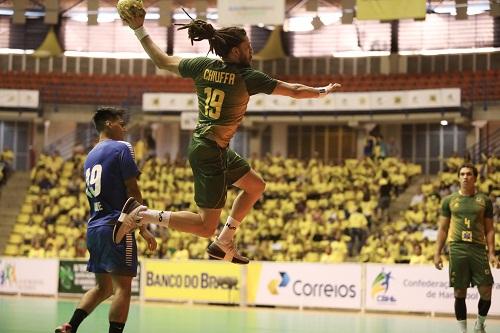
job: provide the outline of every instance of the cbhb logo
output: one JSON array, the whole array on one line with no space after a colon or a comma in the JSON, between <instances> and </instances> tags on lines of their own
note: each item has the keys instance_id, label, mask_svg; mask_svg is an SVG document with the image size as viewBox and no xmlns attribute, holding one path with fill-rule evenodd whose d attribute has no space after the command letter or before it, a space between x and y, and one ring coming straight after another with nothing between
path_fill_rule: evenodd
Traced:
<instances>
[{"instance_id":1,"label":"cbhb logo","mask_svg":"<svg viewBox=\"0 0 500 333\"><path fill-rule=\"evenodd\" d=\"M391 302L396 302L395 297L387 294L390 285L390 281L393 277L391 276L391 272L384 272L384 268L375 278L372 284L371 293L371 297L376 299L379 302L384 302L382 303Z\"/></svg>"},{"instance_id":2,"label":"cbhb logo","mask_svg":"<svg viewBox=\"0 0 500 333\"><path fill-rule=\"evenodd\" d=\"M2 266L2 261L0 261L0 286L3 285L11 285L16 283L16 271L15 266L9 263L3 263L3 265Z\"/></svg>"},{"instance_id":3,"label":"cbhb logo","mask_svg":"<svg viewBox=\"0 0 500 333\"><path fill-rule=\"evenodd\" d=\"M285 272L279 272L280 276L281 276L281 280L275 279L271 280L267 286L269 291L272 295L278 295L278 288L283 288L287 286L290 280L290 279L289 275Z\"/></svg>"}]
</instances>

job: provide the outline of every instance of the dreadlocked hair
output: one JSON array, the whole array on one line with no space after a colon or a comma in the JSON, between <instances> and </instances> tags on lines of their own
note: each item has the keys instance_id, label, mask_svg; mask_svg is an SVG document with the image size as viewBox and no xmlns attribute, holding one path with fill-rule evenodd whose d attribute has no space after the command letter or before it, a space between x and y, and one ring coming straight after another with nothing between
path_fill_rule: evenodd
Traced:
<instances>
[{"instance_id":1,"label":"dreadlocked hair","mask_svg":"<svg viewBox=\"0 0 500 333\"><path fill-rule=\"evenodd\" d=\"M227 56L233 47L236 47L245 40L246 34L244 29L236 27L229 27L216 30L213 26L205 21L199 19L195 20L183 9L186 14L191 18L191 22L187 24L175 24L182 26L176 30L188 29L188 36L193 46L194 41L201 41L207 39L210 47L209 51L221 57Z\"/></svg>"}]
</instances>

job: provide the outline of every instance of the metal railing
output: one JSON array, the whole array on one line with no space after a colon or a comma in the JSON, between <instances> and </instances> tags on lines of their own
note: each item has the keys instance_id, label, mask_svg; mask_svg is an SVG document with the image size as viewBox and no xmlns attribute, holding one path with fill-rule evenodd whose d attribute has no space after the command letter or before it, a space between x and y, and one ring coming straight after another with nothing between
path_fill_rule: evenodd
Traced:
<instances>
[{"instance_id":1,"label":"metal railing","mask_svg":"<svg viewBox=\"0 0 500 333\"><path fill-rule=\"evenodd\" d=\"M500 129L498 129L491 134L486 136L473 145L467 149L467 155L473 163L481 162L482 155L491 156L500 156Z\"/></svg>"}]
</instances>

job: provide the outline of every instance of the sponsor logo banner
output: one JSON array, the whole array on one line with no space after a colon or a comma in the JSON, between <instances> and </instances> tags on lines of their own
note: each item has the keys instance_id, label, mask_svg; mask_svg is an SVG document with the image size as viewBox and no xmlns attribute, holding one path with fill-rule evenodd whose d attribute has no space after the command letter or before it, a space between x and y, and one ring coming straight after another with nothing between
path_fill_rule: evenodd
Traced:
<instances>
[{"instance_id":1,"label":"sponsor logo banner","mask_svg":"<svg viewBox=\"0 0 500 333\"><path fill-rule=\"evenodd\" d=\"M0 258L0 292L9 293L18 293L16 259L12 258Z\"/></svg>"},{"instance_id":2,"label":"sponsor logo banner","mask_svg":"<svg viewBox=\"0 0 500 333\"><path fill-rule=\"evenodd\" d=\"M0 258L0 292L11 293L19 293L37 295L56 295L57 291L57 275L58 259L39 259L17 258Z\"/></svg>"},{"instance_id":3,"label":"sponsor logo banner","mask_svg":"<svg viewBox=\"0 0 500 333\"><path fill-rule=\"evenodd\" d=\"M286 264L278 263L252 263L248 268L248 300L249 304L270 305L302 306L357 309L361 308L361 266L356 264L343 264L339 265L295 263Z\"/></svg>"},{"instance_id":4,"label":"sponsor logo banner","mask_svg":"<svg viewBox=\"0 0 500 333\"><path fill-rule=\"evenodd\" d=\"M59 267L59 278L58 289L59 293L78 294L83 294L92 288L96 285L95 274L87 271L87 262L80 260L61 260ZM132 281L132 296L140 296L140 265L139 263L137 276Z\"/></svg>"},{"instance_id":5,"label":"sponsor logo banner","mask_svg":"<svg viewBox=\"0 0 500 333\"><path fill-rule=\"evenodd\" d=\"M367 309L391 311L414 311L431 312L454 313L454 295L453 288L449 287L448 269L444 269L440 271L431 266L386 265L368 264L366 270L366 277L365 300ZM479 296L476 288L469 288L466 301L469 309L476 309ZM500 299L500 271L496 270L493 273L495 282L492 299ZM500 314L500 309L493 307L489 310L491 314Z\"/></svg>"},{"instance_id":6,"label":"sponsor logo banner","mask_svg":"<svg viewBox=\"0 0 500 333\"><path fill-rule=\"evenodd\" d=\"M241 267L237 265L220 262L193 261L177 262L171 262L156 260L146 260L144 266L144 277L143 285L145 299L164 300L186 300L210 302L225 303L239 303L240 299L241 277Z\"/></svg>"}]
</instances>

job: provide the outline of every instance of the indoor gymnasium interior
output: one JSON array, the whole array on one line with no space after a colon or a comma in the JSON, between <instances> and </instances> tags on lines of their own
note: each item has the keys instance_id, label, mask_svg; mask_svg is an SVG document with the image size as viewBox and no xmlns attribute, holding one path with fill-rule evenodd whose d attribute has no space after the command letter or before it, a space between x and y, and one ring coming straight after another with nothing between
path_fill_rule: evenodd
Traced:
<instances>
[{"instance_id":1,"label":"indoor gymnasium interior","mask_svg":"<svg viewBox=\"0 0 500 333\"><path fill-rule=\"evenodd\" d=\"M0 0L0 333L94 332L263 333L349 332L356 333L500 333L500 40L500 0Z\"/></svg>"}]
</instances>

